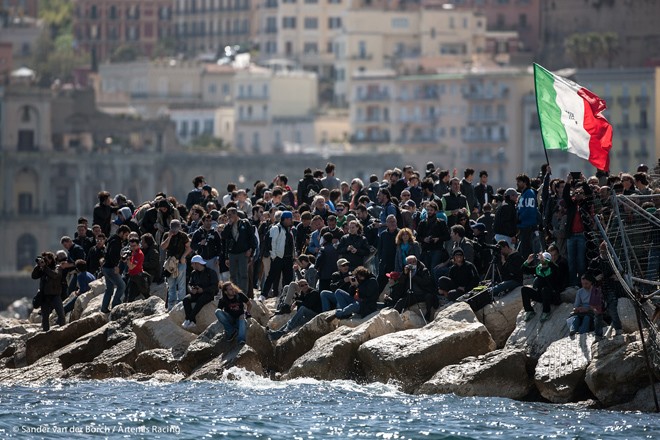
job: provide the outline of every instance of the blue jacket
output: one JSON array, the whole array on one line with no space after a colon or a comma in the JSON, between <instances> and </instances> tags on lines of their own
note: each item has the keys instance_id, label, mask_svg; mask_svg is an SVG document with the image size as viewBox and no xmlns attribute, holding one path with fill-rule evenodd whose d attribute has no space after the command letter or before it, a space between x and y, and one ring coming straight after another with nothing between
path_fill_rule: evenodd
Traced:
<instances>
[{"instance_id":1,"label":"blue jacket","mask_svg":"<svg viewBox=\"0 0 660 440\"><path fill-rule=\"evenodd\" d=\"M536 227L538 224L538 212L536 196L536 192L532 189L528 187L521 195L518 201L518 206L517 210L518 218L518 228L523 228Z\"/></svg>"}]
</instances>

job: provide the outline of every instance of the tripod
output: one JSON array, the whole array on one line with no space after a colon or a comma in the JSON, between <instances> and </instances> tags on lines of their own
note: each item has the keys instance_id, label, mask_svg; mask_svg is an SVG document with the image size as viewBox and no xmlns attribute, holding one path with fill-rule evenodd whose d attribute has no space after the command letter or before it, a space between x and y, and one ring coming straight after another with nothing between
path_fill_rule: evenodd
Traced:
<instances>
[{"instance_id":1,"label":"tripod","mask_svg":"<svg viewBox=\"0 0 660 440\"><path fill-rule=\"evenodd\" d=\"M409 283L407 293L406 292L407 298L407 306L410 307L410 304L413 299L414 292L412 286L412 279L413 275L411 270L409 268L408 273ZM421 310L421 306L417 303L419 313L420 313L425 324L426 326L428 323L424 315Z\"/></svg>"},{"instance_id":2,"label":"tripod","mask_svg":"<svg viewBox=\"0 0 660 440\"><path fill-rule=\"evenodd\" d=\"M491 262L482 282L489 279L490 283L489 287L491 299L491 302L495 301L492 292L497 280L501 280L501 275L498 266L498 260L500 257L500 252L499 248L491 249L492 257ZM490 273L490 279L488 278Z\"/></svg>"}]
</instances>

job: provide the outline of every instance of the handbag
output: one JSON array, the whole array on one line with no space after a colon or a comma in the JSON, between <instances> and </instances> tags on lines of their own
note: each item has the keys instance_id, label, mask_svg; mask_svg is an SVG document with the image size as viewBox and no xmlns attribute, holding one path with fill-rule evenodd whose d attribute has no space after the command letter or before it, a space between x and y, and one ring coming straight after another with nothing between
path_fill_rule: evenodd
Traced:
<instances>
[{"instance_id":1,"label":"handbag","mask_svg":"<svg viewBox=\"0 0 660 440\"><path fill-rule=\"evenodd\" d=\"M176 278L178 275L178 261L177 257L173 256L166 258L163 268L164 272L168 273L170 278L171 277Z\"/></svg>"}]
</instances>

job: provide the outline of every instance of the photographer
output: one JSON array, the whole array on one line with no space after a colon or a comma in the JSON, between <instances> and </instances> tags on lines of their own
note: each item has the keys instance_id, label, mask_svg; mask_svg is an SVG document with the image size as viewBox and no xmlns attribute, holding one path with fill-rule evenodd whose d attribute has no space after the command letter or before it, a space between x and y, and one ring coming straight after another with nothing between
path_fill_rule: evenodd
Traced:
<instances>
[{"instance_id":1,"label":"photographer","mask_svg":"<svg viewBox=\"0 0 660 440\"><path fill-rule=\"evenodd\" d=\"M207 266L207 262L199 255L195 255L190 262L193 269L190 279L188 289L188 293L182 300L186 318L182 325L185 330L196 326L196 316L206 304L210 303L218 292L218 276L216 272Z\"/></svg>"},{"instance_id":2,"label":"photographer","mask_svg":"<svg viewBox=\"0 0 660 440\"><path fill-rule=\"evenodd\" d=\"M497 244L497 248L493 252L499 251L499 257L497 262L497 266L501 279L499 283L492 287L492 292L493 296L499 296L512 290L522 285L523 281L523 272L522 268L524 261L523 257L513 248L511 248L506 240L500 240Z\"/></svg>"},{"instance_id":3,"label":"photographer","mask_svg":"<svg viewBox=\"0 0 660 440\"><path fill-rule=\"evenodd\" d=\"M54 309L58 317L57 324L62 327L65 323L65 315L61 297L62 289L61 278L62 280L62 269L56 265L54 253L48 252L43 252L40 257L35 258L36 265L33 270L31 275L32 279L40 279L39 292L41 299L42 330L49 331L50 327L49 316Z\"/></svg>"},{"instance_id":4,"label":"photographer","mask_svg":"<svg viewBox=\"0 0 660 440\"><path fill-rule=\"evenodd\" d=\"M403 269L403 276L399 278L399 282L394 286L390 295L385 297L385 306L392 307L400 313L415 304L423 302L426 304L426 311L425 318L427 322L432 320L432 312L433 308L437 308L439 304L439 300L435 290L435 286L431 274L424 264L418 261L416 257L411 255L406 258L406 264Z\"/></svg>"},{"instance_id":5,"label":"photographer","mask_svg":"<svg viewBox=\"0 0 660 440\"><path fill-rule=\"evenodd\" d=\"M369 270L362 266L358 266L354 271L353 275L350 279L350 287L348 292L341 289L335 291L336 304L337 308L335 314L330 315L326 320L331 321L336 318L341 319L350 318L355 312L363 318L376 311L377 300L380 292L376 278Z\"/></svg>"},{"instance_id":6,"label":"photographer","mask_svg":"<svg viewBox=\"0 0 660 440\"><path fill-rule=\"evenodd\" d=\"M140 247L140 240L136 238L129 239L130 254L123 256L122 260L128 265L128 274L127 301L130 302L135 300L140 294L145 298L149 298L149 280L150 276L143 271L143 265L145 257ZM145 279L145 273L147 276Z\"/></svg>"},{"instance_id":7,"label":"photographer","mask_svg":"<svg viewBox=\"0 0 660 440\"><path fill-rule=\"evenodd\" d=\"M578 173L570 173L567 177L562 196L567 212L567 218L566 229L569 275L569 285L576 286L580 285L580 276L586 272L587 266L587 233L591 231L593 210L591 202L592 196L592 191L590 186L586 182L582 174L577 176Z\"/></svg>"},{"instance_id":8,"label":"photographer","mask_svg":"<svg viewBox=\"0 0 660 440\"><path fill-rule=\"evenodd\" d=\"M558 278L559 268L552 260L552 255L548 252L536 254L530 254L523 265L523 272L536 275L532 287L524 286L521 290L523 305L525 312L524 321L527 322L534 317L535 313L530 300L541 301L543 306L540 321L545 323L550 317L551 309L551 305L558 305L561 303L560 294L561 284ZM533 261L538 257L539 264L534 266Z\"/></svg>"},{"instance_id":9,"label":"photographer","mask_svg":"<svg viewBox=\"0 0 660 440\"><path fill-rule=\"evenodd\" d=\"M123 242L128 236L130 232L130 227L123 225L118 228L117 233L112 235L107 242L107 248L103 265L102 270L106 283L106 290L103 297L101 309L101 313L110 313L109 307L112 299L112 307L118 306L121 302L126 286L120 274L120 270L119 265L121 261L121 253Z\"/></svg>"},{"instance_id":10,"label":"photographer","mask_svg":"<svg viewBox=\"0 0 660 440\"><path fill-rule=\"evenodd\" d=\"M206 267L214 271L219 275L218 259L222 251L222 246L220 234L213 228L212 215L206 214L201 217L202 227L198 229L192 234L191 241L191 248L206 261Z\"/></svg>"}]
</instances>

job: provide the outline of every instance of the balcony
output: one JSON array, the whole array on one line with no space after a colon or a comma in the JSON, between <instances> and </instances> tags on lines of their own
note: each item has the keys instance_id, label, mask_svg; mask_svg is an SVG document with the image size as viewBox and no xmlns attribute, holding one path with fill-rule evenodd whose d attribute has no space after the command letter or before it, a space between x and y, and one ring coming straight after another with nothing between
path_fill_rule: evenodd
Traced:
<instances>
[{"instance_id":1,"label":"balcony","mask_svg":"<svg viewBox=\"0 0 660 440\"><path fill-rule=\"evenodd\" d=\"M348 59L353 60L372 60L373 58L373 54L369 53L363 53L359 54L350 55L348 58Z\"/></svg>"},{"instance_id":2,"label":"balcony","mask_svg":"<svg viewBox=\"0 0 660 440\"><path fill-rule=\"evenodd\" d=\"M635 99L636 103L640 106L641 106L645 107L649 105L650 101L650 98L647 96L637 96Z\"/></svg>"},{"instance_id":3,"label":"balcony","mask_svg":"<svg viewBox=\"0 0 660 440\"><path fill-rule=\"evenodd\" d=\"M616 125L616 127L618 134L625 136L630 135L632 129L632 125L629 123L621 123Z\"/></svg>"},{"instance_id":4,"label":"balcony","mask_svg":"<svg viewBox=\"0 0 660 440\"><path fill-rule=\"evenodd\" d=\"M239 94L234 98L238 101L266 101L270 98L268 94L258 94L260 95L254 94Z\"/></svg>"},{"instance_id":5,"label":"balcony","mask_svg":"<svg viewBox=\"0 0 660 440\"><path fill-rule=\"evenodd\" d=\"M265 28L264 33L269 34L273 34L277 33L277 27L275 26L270 26Z\"/></svg>"},{"instance_id":6,"label":"balcony","mask_svg":"<svg viewBox=\"0 0 660 440\"><path fill-rule=\"evenodd\" d=\"M487 125L494 124L505 124L507 121L507 117L500 115L493 115L473 114L468 115L468 124L472 125L477 124L483 124ZM536 124L538 126L538 120Z\"/></svg>"},{"instance_id":7,"label":"balcony","mask_svg":"<svg viewBox=\"0 0 660 440\"><path fill-rule=\"evenodd\" d=\"M436 144L439 142L439 138L434 136L414 136L410 138L401 138L397 139L396 143L403 145L408 145L431 144Z\"/></svg>"},{"instance_id":8,"label":"balcony","mask_svg":"<svg viewBox=\"0 0 660 440\"><path fill-rule=\"evenodd\" d=\"M390 117L388 116L374 115L369 115L361 117L356 117L354 121L357 123L389 123L390 121Z\"/></svg>"},{"instance_id":9,"label":"balcony","mask_svg":"<svg viewBox=\"0 0 660 440\"><path fill-rule=\"evenodd\" d=\"M646 123L641 123L635 124L635 129L639 131L645 132L649 130L650 127L649 127L648 123L644 122Z\"/></svg>"},{"instance_id":10,"label":"balcony","mask_svg":"<svg viewBox=\"0 0 660 440\"><path fill-rule=\"evenodd\" d=\"M471 88L471 89L463 91L462 95L465 100L474 101L486 101L502 99L507 99L510 93L508 88L504 88L499 90L485 90L478 88Z\"/></svg>"},{"instance_id":11,"label":"balcony","mask_svg":"<svg viewBox=\"0 0 660 440\"><path fill-rule=\"evenodd\" d=\"M385 101L390 100L390 96L388 92L384 92L380 91L379 92L373 91L368 91L367 93L357 96L357 102L380 101Z\"/></svg>"},{"instance_id":12,"label":"balcony","mask_svg":"<svg viewBox=\"0 0 660 440\"><path fill-rule=\"evenodd\" d=\"M432 115L428 115L418 116L412 116L398 117L397 122L407 124L416 125L420 125L437 124L439 121L439 115Z\"/></svg>"},{"instance_id":13,"label":"balcony","mask_svg":"<svg viewBox=\"0 0 660 440\"><path fill-rule=\"evenodd\" d=\"M509 140L507 136L493 136L489 137L484 135L476 134L467 134L462 137L463 142L469 144L498 144L505 143Z\"/></svg>"},{"instance_id":14,"label":"balcony","mask_svg":"<svg viewBox=\"0 0 660 440\"><path fill-rule=\"evenodd\" d=\"M370 133L362 136L358 135L354 135L350 137L350 142L355 144L366 143L390 143L390 138L389 134L385 133Z\"/></svg>"},{"instance_id":15,"label":"balcony","mask_svg":"<svg viewBox=\"0 0 660 440\"><path fill-rule=\"evenodd\" d=\"M243 125L256 125L267 124L269 119L265 116L239 116L237 119L238 122Z\"/></svg>"},{"instance_id":16,"label":"balcony","mask_svg":"<svg viewBox=\"0 0 660 440\"><path fill-rule=\"evenodd\" d=\"M618 104L623 107L629 107L631 102L631 100L630 96L621 96L617 98L617 100Z\"/></svg>"}]
</instances>

